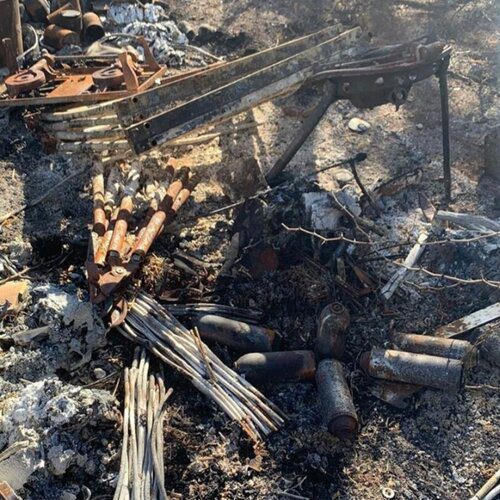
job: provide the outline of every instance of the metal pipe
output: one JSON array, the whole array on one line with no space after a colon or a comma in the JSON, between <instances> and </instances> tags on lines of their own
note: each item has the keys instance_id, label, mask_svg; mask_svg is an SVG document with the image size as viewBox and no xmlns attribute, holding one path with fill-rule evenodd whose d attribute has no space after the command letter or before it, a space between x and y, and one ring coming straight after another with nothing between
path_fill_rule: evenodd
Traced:
<instances>
[{"instance_id":1,"label":"metal pipe","mask_svg":"<svg viewBox=\"0 0 500 500\"><path fill-rule=\"evenodd\" d=\"M448 204L451 200L451 177L450 154L449 114L449 99L447 77L448 63L443 61L438 73L440 92L441 111L442 121L442 125L443 161L444 186L445 194L445 202Z\"/></svg>"},{"instance_id":2,"label":"metal pipe","mask_svg":"<svg viewBox=\"0 0 500 500\"><path fill-rule=\"evenodd\" d=\"M105 32L101 21L99 16L93 12L88 12L84 14L82 19L83 23L83 38L86 43L92 43L98 40L104 36Z\"/></svg>"},{"instance_id":3,"label":"metal pipe","mask_svg":"<svg viewBox=\"0 0 500 500\"><path fill-rule=\"evenodd\" d=\"M272 383L313 381L316 369L316 363L313 351L305 350L299 350L297 351L281 351L261 353L251 353L243 355L236 361L234 366L237 373L244 376L249 382L261 383L268 382Z\"/></svg>"},{"instance_id":4,"label":"metal pipe","mask_svg":"<svg viewBox=\"0 0 500 500\"><path fill-rule=\"evenodd\" d=\"M423 335L400 333L395 333L392 340L394 344L399 350L415 353L454 359L463 361L468 368L477 365L478 354L476 350L469 341Z\"/></svg>"},{"instance_id":5,"label":"metal pipe","mask_svg":"<svg viewBox=\"0 0 500 500\"><path fill-rule=\"evenodd\" d=\"M348 310L340 303L331 303L326 306L320 314L316 340L314 349L317 361L324 359L329 358L341 359L344 353L345 347L345 334L350 324L350 315Z\"/></svg>"},{"instance_id":6,"label":"metal pipe","mask_svg":"<svg viewBox=\"0 0 500 500\"><path fill-rule=\"evenodd\" d=\"M202 314L189 317L192 327L198 328L201 337L205 340L213 341L229 347L240 352L250 353L253 352L264 352L271 351L276 336L276 332L270 329L240 321L212 314Z\"/></svg>"},{"instance_id":7,"label":"metal pipe","mask_svg":"<svg viewBox=\"0 0 500 500\"><path fill-rule=\"evenodd\" d=\"M341 439L345 440L353 438L358 429L358 420L351 393L344 374L344 370L342 365L339 361L332 359L326 359L319 362L316 372L316 382L318 390L320 402L322 407L323 420L327 427L329 432Z\"/></svg>"},{"instance_id":8,"label":"metal pipe","mask_svg":"<svg viewBox=\"0 0 500 500\"><path fill-rule=\"evenodd\" d=\"M336 100L337 89L336 85L329 80L325 80L323 87L324 93L319 102L312 112L306 117L300 130L292 140L282 155L278 159L266 175L266 180L271 187L280 182L280 175L295 155L311 134L332 103Z\"/></svg>"},{"instance_id":9,"label":"metal pipe","mask_svg":"<svg viewBox=\"0 0 500 500\"><path fill-rule=\"evenodd\" d=\"M363 353L360 359L361 366L369 375L377 378L442 389L459 389L463 383L463 363L457 360L434 356L375 348L370 351Z\"/></svg>"}]
</instances>

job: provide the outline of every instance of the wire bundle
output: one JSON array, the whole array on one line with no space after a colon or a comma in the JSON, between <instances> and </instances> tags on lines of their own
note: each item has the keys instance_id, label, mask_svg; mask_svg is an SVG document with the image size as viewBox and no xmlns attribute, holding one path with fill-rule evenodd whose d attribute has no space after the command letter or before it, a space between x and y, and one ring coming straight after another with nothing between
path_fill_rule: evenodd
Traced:
<instances>
[{"instance_id":1,"label":"wire bundle","mask_svg":"<svg viewBox=\"0 0 500 500\"><path fill-rule=\"evenodd\" d=\"M259 442L263 436L277 430L284 422L285 418L281 411L259 391L247 381L225 365L201 340L197 334L188 330L165 309L149 295L141 291L132 304L125 322L117 329L125 336L131 340L146 347L150 352L185 376L200 392L213 401L232 419L237 422L254 442Z\"/></svg>"}]
</instances>

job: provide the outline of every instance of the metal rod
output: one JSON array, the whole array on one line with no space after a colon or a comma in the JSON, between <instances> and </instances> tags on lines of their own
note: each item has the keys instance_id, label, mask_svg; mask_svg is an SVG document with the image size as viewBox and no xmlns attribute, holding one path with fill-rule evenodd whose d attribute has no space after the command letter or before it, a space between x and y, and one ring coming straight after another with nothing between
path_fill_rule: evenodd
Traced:
<instances>
[{"instance_id":1,"label":"metal rod","mask_svg":"<svg viewBox=\"0 0 500 500\"><path fill-rule=\"evenodd\" d=\"M449 117L449 98L447 76L447 64L443 62L438 74L440 91L441 110L442 120L442 132L443 154L443 169L444 179L445 203L448 204L451 200L451 178L450 155Z\"/></svg>"},{"instance_id":2,"label":"metal rod","mask_svg":"<svg viewBox=\"0 0 500 500\"><path fill-rule=\"evenodd\" d=\"M274 186L280 175L302 146L306 141L318 124L330 106L336 99L337 89L336 85L329 80L325 80L323 87L323 94L319 102L315 108L311 113L304 121L302 127L283 153L278 159L267 174L266 179L269 185Z\"/></svg>"}]
</instances>

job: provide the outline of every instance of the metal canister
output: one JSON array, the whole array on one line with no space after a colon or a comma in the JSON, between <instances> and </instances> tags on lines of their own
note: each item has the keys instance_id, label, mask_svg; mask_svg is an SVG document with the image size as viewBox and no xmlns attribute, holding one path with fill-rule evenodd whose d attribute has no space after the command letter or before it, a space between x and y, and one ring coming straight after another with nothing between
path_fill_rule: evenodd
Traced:
<instances>
[{"instance_id":1,"label":"metal canister","mask_svg":"<svg viewBox=\"0 0 500 500\"><path fill-rule=\"evenodd\" d=\"M305 350L299 350L297 351L281 351L261 353L251 353L241 356L235 363L235 370L251 382L258 383L268 382L272 383L313 381L316 369L316 363L313 351Z\"/></svg>"},{"instance_id":2,"label":"metal canister","mask_svg":"<svg viewBox=\"0 0 500 500\"><path fill-rule=\"evenodd\" d=\"M276 334L274 330L258 326L216 315L208 314L200 314L190 318L191 326L198 328L201 337L205 340L213 341L229 347L239 352L262 352L271 351Z\"/></svg>"},{"instance_id":3,"label":"metal canister","mask_svg":"<svg viewBox=\"0 0 500 500\"><path fill-rule=\"evenodd\" d=\"M458 360L428 355L375 348L362 354L360 360L361 367L370 375L377 378L442 389L459 389L463 382L463 363Z\"/></svg>"},{"instance_id":4,"label":"metal canister","mask_svg":"<svg viewBox=\"0 0 500 500\"><path fill-rule=\"evenodd\" d=\"M343 367L340 361L333 359L326 359L319 362L317 368L315 377L322 409L323 420L327 427L330 433L342 439L352 439L357 432L358 428L358 420L350 389L346 380Z\"/></svg>"},{"instance_id":5,"label":"metal canister","mask_svg":"<svg viewBox=\"0 0 500 500\"><path fill-rule=\"evenodd\" d=\"M59 17L58 25L79 34L82 32L82 15L80 11L73 9L67 9L62 11Z\"/></svg>"},{"instance_id":6,"label":"metal canister","mask_svg":"<svg viewBox=\"0 0 500 500\"><path fill-rule=\"evenodd\" d=\"M470 367L476 365L478 356L477 351L470 342L463 340L415 334L395 333L393 336L393 342L396 347L404 351L448 358L460 360L464 362L465 366Z\"/></svg>"},{"instance_id":7,"label":"metal canister","mask_svg":"<svg viewBox=\"0 0 500 500\"><path fill-rule=\"evenodd\" d=\"M103 37L105 33L100 17L96 14L92 12L88 12L83 15L83 38L86 43L92 43L98 40Z\"/></svg>"},{"instance_id":8,"label":"metal canister","mask_svg":"<svg viewBox=\"0 0 500 500\"><path fill-rule=\"evenodd\" d=\"M318 361L323 359L330 358L341 359L344 353L345 347L345 334L350 324L350 315L348 310L340 303L331 303L326 306L320 314L316 340L315 343L315 354Z\"/></svg>"},{"instance_id":9,"label":"metal canister","mask_svg":"<svg viewBox=\"0 0 500 500\"><path fill-rule=\"evenodd\" d=\"M78 45L80 42L80 38L78 34L70 30L52 24L47 27L44 32L44 42L49 45L57 49L60 49L68 45Z\"/></svg>"}]
</instances>

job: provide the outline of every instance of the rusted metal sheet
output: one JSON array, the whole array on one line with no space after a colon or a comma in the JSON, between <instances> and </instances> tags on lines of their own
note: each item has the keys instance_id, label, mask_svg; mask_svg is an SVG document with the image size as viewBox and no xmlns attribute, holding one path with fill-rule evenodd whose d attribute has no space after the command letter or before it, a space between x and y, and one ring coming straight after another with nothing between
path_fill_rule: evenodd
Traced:
<instances>
[{"instance_id":1,"label":"rusted metal sheet","mask_svg":"<svg viewBox=\"0 0 500 500\"><path fill-rule=\"evenodd\" d=\"M427 355L375 348L362 354L360 361L362 368L372 377L435 388L444 390L449 389L459 390L463 383L463 363L458 360Z\"/></svg>"},{"instance_id":2,"label":"rusted metal sheet","mask_svg":"<svg viewBox=\"0 0 500 500\"><path fill-rule=\"evenodd\" d=\"M393 342L398 349L404 351L460 360L464 362L465 366L469 367L477 365L477 351L470 342L464 340L450 339L425 335L399 333L395 333L392 338Z\"/></svg>"},{"instance_id":3,"label":"rusted metal sheet","mask_svg":"<svg viewBox=\"0 0 500 500\"><path fill-rule=\"evenodd\" d=\"M240 321L212 314L201 314L190 317L190 322L192 326L197 328L201 337L205 340L216 342L229 347L237 351L246 353L255 352L266 352L271 351L276 336L276 332L270 329Z\"/></svg>"},{"instance_id":4,"label":"rusted metal sheet","mask_svg":"<svg viewBox=\"0 0 500 500\"><path fill-rule=\"evenodd\" d=\"M333 359L326 359L319 362L317 368L315 377L319 395L319 399L322 407L323 420L330 433L339 438L345 440L353 438L357 432L358 428L358 420L352 397L352 395L344 374L344 370L341 362Z\"/></svg>"},{"instance_id":5,"label":"rusted metal sheet","mask_svg":"<svg viewBox=\"0 0 500 500\"><path fill-rule=\"evenodd\" d=\"M316 357L318 361L327 358L341 359L344 353L345 347L345 334L350 324L350 315L348 310L340 303L331 303L326 306L320 314L316 340L314 349Z\"/></svg>"},{"instance_id":6,"label":"rusted metal sheet","mask_svg":"<svg viewBox=\"0 0 500 500\"><path fill-rule=\"evenodd\" d=\"M301 382L314 380L316 365L315 357L313 351L303 350L296 351L281 351L245 354L236 361L234 366L236 371L252 382L261 383Z\"/></svg>"}]
</instances>

